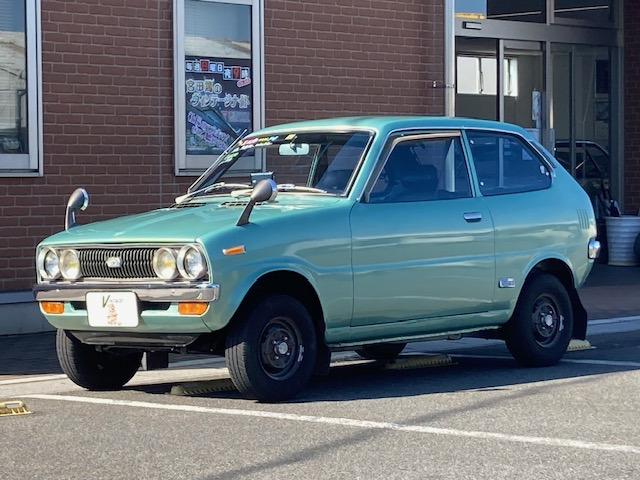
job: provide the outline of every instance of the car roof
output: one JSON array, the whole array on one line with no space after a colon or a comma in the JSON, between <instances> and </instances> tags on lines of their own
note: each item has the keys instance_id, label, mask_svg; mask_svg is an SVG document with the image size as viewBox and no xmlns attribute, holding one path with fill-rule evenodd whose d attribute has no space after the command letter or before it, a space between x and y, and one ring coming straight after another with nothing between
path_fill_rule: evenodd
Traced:
<instances>
[{"instance_id":1,"label":"car roof","mask_svg":"<svg viewBox=\"0 0 640 480\"><path fill-rule=\"evenodd\" d=\"M357 116L355 117L340 117L296 122L276 125L255 132L250 135L263 135L294 130L339 129L351 130L356 129L364 129L386 132L411 128L438 129L482 129L506 131L528 136L526 130L516 125L494 121L457 117L417 116Z\"/></svg>"}]
</instances>

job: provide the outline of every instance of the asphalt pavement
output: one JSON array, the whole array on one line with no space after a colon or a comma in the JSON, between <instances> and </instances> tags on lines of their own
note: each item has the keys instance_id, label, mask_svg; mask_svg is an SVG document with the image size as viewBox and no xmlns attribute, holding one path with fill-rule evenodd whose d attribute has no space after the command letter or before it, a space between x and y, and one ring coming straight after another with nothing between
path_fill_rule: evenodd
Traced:
<instances>
[{"instance_id":1,"label":"asphalt pavement","mask_svg":"<svg viewBox=\"0 0 640 480\"><path fill-rule=\"evenodd\" d=\"M596 264L585 284L579 292L583 303L587 311L590 320L640 316L640 267L621 267L602 264ZM44 333L0 336L0 379L7 379L15 376L26 375L42 375L62 373L57 360L55 349L55 332Z\"/></svg>"}]
</instances>

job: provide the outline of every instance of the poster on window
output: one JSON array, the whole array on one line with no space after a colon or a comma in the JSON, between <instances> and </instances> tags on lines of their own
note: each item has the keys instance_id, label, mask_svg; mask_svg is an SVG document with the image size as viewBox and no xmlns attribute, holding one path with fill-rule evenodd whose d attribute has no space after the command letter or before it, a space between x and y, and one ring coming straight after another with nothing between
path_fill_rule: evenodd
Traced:
<instances>
[{"instance_id":1,"label":"poster on window","mask_svg":"<svg viewBox=\"0 0 640 480\"><path fill-rule=\"evenodd\" d=\"M251 60L194 56L185 56L186 120L186 154L191 155L215 155L220 153L246 129L250 132L252 128L252 89Z\"/></svg>"}]
</instances>

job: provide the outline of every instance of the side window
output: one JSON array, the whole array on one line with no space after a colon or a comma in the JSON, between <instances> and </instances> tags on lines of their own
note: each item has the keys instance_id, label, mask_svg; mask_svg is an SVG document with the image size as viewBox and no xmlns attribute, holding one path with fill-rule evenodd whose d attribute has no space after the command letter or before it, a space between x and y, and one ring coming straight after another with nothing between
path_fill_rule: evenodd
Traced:
<instances>
[{"instance_id":1,"label":"side window","mask_svg":"<svg viewBox=\"0 0 640 480\"><path fill-rule=\"evenodd\" d=\"M413 138L401 141L393 147L370 193L370 203L410 202L472 197L468 171L459 136L450 137L431 137Z\"/></svg>"},{"instance_id":2,"label":"side window","mask_svg":"<svg viewBox=\"0 0 640 480\"><path fill-rule=\"evenodd\" d=\"M551 176L548 168L541 160L536 152L521 139L513 135L485 132L471 132L467 134L481 192L485 196L532 191L548 188L551 184Z\"/></svg>"}]
</instances>

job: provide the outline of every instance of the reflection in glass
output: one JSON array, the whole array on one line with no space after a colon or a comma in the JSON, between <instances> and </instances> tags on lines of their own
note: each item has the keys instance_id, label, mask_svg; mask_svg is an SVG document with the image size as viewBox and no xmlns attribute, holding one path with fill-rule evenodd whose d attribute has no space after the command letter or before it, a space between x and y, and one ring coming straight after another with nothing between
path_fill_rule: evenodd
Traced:
<instances>
[{"instance_id":1,"label":"reflection in glass","mask_svg":"<svg viewBox=\"0 0 640 480\"><path fill-rule=\"evenodd\" d=\"M554 14L557 19L566 18L601 23L611 22L611 0L555 0Z\"/></svg>"},{"instance_id":2,"label":"reflection in glass","mask_svg":"<svg viewBox=\"0 0 640 480\"><path fill-rule=\"evenodd\" d=\"M493 120L497 120L497 75L496 42L488 39L478 39L458 37L456 41L456 116Z\"/></svg>"},{"instance_id":3,"label":"reflection in glass","mask_svg":"<svg viewBox=\"0 0 640 480\"><path fill-rule=\"evenodd\" d=\"M553 52L554 84L553 107L553 125L555 132L555 156L564 167L573 174L591 198L597 218L601 218L606 214L611 196L610 189L612 162L610 155L610 74L609 51L608 47L594 47L563 45L554 45ZM574 122L573 129L571 125L571 110L572 106ZM570 66L572 62L575 67L572 78ZM571 102L571 86L573 82L573 102Z\"/></svg>"},{"instance_id":4,"label":"reflection in glass","mask_svg":"<svg viewBox=\"0 0 640 480\"><path fill-rule=\"evenodd\" d=\"M0 153L28 153L28 130L26 46L25 5L23 1L7 0L0 0Z\"/></svg>"},{"instance_id":5,"label":"reflection in glass","mask_svg":"<svg viewBox=\"0 0 640 480\"><path fill-rule=\"evenodd\" d=\"M513 88L505 80L504 113L504 120L530 129L535 129L534 136L539 139L541 138L542 114L541 102L543 89L543 72L542 53L538 46L538 50L524 50L505 48L504 56L510 63L510 75L516 83L515 95L508 95L509 88Z\"/></svg>"},{"instance_id":6,"label":"reflection in glass","mask_svg":"<svg viewBox=\"0 0 640 480\"><path fill-rule=\"evenodd\" d=\"M244 5L186 0L185 5L185 56L184 60L186 104L186 153L190 155L213 155L221 153L243 130L252 131L253 77L251 53L251 6Z\"/></svg>"},{"instance_id":7,"label":"reflection in glass","mask_svg":"<svg viewBox=\"0 0 640 480\"><path fill-rule=\"evenodd\" d=\"M456 16L463 16L481 18L515 21L536 22L541 23L545 22L545 0L520 0L516 1L510 0L455 0L455 6Z\"/></svg>"}]
</instances>

